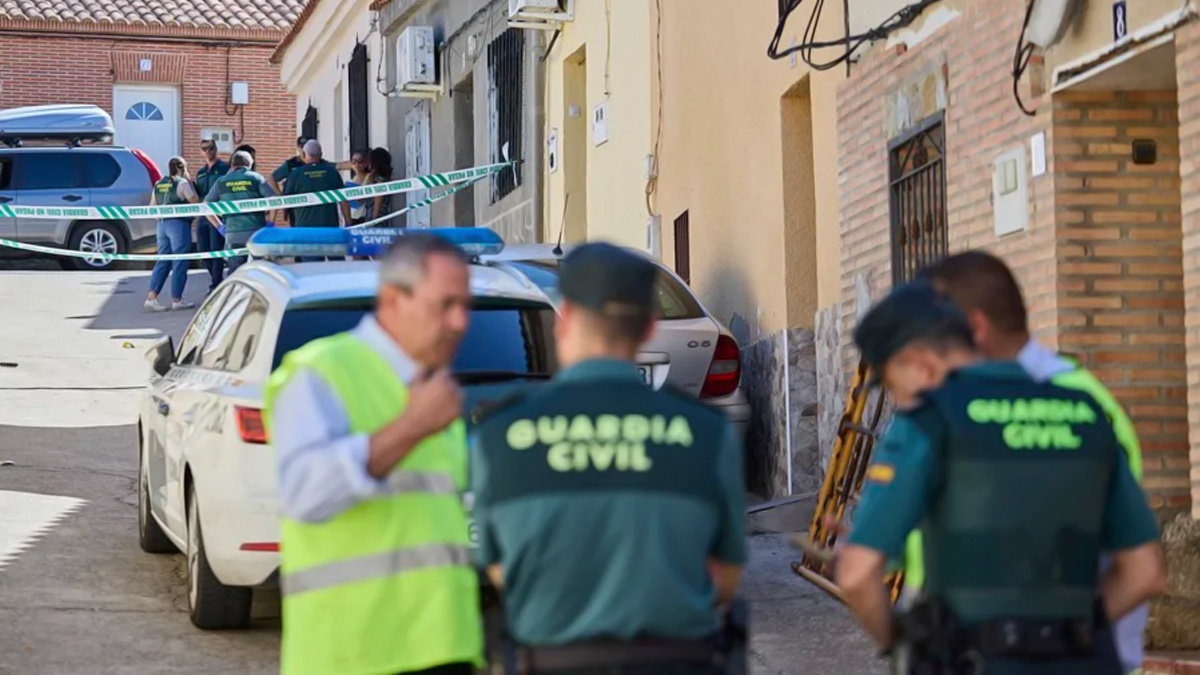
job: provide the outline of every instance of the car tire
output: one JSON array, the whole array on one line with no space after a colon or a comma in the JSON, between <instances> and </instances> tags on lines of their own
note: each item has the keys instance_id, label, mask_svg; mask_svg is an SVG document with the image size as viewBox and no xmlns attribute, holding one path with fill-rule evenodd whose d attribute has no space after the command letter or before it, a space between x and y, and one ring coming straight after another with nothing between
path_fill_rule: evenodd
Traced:
<instances>
[{"instance_id":1,"label":"car tire","mask_svg":"<svg viewBox=\"0 0 1200 675\"><path fill-rule=\"evenodd\" d=\"M125 235L117 224L98 222L84 222L74 225L68 244L70 251L87 252L99 251L122 254L128 251ZM116 269L118 262L110 260L101 264L98 260L94 263L85 258L71 257L71 262L75 270L86 271L100 271Z\"/></svg>"},{"instance_id":2,"label":"car tire","mask_svg":"<svg viewBox=\"0 0 1200 675\"><path fill-rule=\"evenodd\" d=\"M231 587L220 583L208 563L204 547L195 488L192 484L187 492L187 518L188 524L187 559L188 607L191 621L198 628L210 630L243 628L249 624L252 596L252 589L248 587Z\"/></svg>"},{"instance_id":3,"label":"car tire","mask_svg":"<svg viewBox=\"0 0 1200 675\"><path fill-rule=\"evenodd\" d=\"M151 503L149 493L148 479L144 459L140 457L139 462L138 495L138 521L139 543L142 550L148 553L176 553L178 549L165 534L151 512Z\"/></svg>"}]
</instances>

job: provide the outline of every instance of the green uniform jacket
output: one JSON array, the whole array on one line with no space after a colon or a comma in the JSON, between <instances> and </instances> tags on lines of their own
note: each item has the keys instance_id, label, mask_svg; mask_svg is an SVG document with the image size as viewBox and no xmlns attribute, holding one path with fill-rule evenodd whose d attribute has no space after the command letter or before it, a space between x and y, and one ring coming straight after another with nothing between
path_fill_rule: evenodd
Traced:
<instances>
[{"instance_id":1,"label":"green uniform jacket","mask_svg":"<svg viewBox=\"0 0 1200 675\"><path fill-rule=\"evenodd\" d=\"M324 160L309 164L305 164L293 170L289 175L284 186L284 195L306 194L329 190L338 190L345 187L345 181L333 163ZM335 203L314 206L300 207L291 210L293 227L339 227L339 206Z\"/></svg>"},{"instance_id":2,"label":"green uniform jacket","mask_svg":"<svg viewBox=\"0 0 1200 675\"><path fill-rule=\"evenodd\" d=\"M274 192L261 175L243 167L234 169L217 179L205 198L205 202L236 201L274 196ZM226 233L252 231L262 228L265 224L265 212L226 215L224 219Z\"/></svg>"},{"instance_id":3,"label":"green uniform jacket","mask_svg":"<svg viewBox=\"0 0 1200 675\"><path fill-rule=\"evenodd\" d=\"M649 389L631 363L596 360L577 364L519 400L491 412L474 430L471 469L481 565L499 564L504 569L507 624L513 638L526 645L553 645L603 638L627 639L636 636L698 639L716 632L715 591L705 563L710 558L743 565L746 555L742 448L733 428L723 416L689 395Z\"/></svg>"}]
</instances>

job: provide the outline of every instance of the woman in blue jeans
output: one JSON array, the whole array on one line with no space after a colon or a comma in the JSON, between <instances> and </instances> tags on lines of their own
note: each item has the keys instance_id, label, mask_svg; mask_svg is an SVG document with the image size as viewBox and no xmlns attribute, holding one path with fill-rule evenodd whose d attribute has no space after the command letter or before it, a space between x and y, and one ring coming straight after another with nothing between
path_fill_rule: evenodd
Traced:
<instances>
[{"instance_id":1,"label":"woman in blue jeans","mask_svg":"<svg viewBox=\"0 0 1200 675\"><path fill-rule=\"evenodd\" d=\"M148 311L162 311L194 308L195 304L184 301L183 297L189 265L188 260L158 260L153 268L148 296L144 306ZM199 201L188 172L186 161L180 157L174 157L169 160L169 173L155 185L150 205L171 205L187 203L195 203ZM157 228L157 254L176 254L189 252L191 245L191 220L187 218L167 218L159 221ZM160 302L159 298L169 274L172 278L171 296L173 301L169 307Z\"/></svg>"}]
</instances>

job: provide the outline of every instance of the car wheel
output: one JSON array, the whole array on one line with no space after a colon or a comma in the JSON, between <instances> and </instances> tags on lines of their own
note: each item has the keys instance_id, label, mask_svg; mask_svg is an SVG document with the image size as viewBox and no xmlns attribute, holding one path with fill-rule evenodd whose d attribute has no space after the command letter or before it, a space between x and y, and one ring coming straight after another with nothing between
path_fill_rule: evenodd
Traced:
<instances>
[{"instance_id":1,"label":"car wheel","mask_svg":"<svg viewBox=\"0 0 1200 675\"><path fill-rule=\"evenodd\" d=\"M204 548L194 484L188 488L187 501L187 569L189 614L193 625L205 630L243 628L249 623L252 595L252 589L248 587L230 587L219 582L209 565Z\"/></svg>"},{"instance_id":2,"label":"car wheel","mask_svg":"<svg viewBox=\"0 0 1200 675\"><path fill-rule=\"evenodd\" d=\"M75 226L67 246L73 251L88 253L99 253L118 254L127 252L124 236L117 225L97 222L86 222ZM97 258L70 258L76 270L111 270L117 266L116 260Z\"/></svg>"},{"instance_id":3,"label":"car wheel","mask_svg":"<svg viewBox=\"0 0 1200 675\"><path fill-rule=\"evenodd\" d=\"M140 457L139 464L138 493L138 520L139 542L142 550L149 553L175 553L178 549L165 534L151 512L151 504L147 473L144 461Z\"/></svg>"}]
</instances>

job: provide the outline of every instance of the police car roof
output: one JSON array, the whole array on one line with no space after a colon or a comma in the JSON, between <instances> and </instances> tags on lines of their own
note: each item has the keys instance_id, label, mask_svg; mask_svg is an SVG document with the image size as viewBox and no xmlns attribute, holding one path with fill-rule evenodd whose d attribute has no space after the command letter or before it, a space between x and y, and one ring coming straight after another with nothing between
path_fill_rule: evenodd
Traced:
<instances>
[{"instance_id":1,"label":"police car roof","mask_svg":"<svg viewBox=\"0 0 1200 675\"><path fill-rule=\"evenodd\" d=\"M373 296L378 288L379 263L374 261L317 262L281 264L270 261L258 260L242 266L232 278L241 279L255 286L275 286L276 290L293 300L335 299ZM547 298L537 286L518 273L485 264L472 264L470 281L472 294L477 297L506 298L548 303Z\"/></svg>"}]
</instances>

